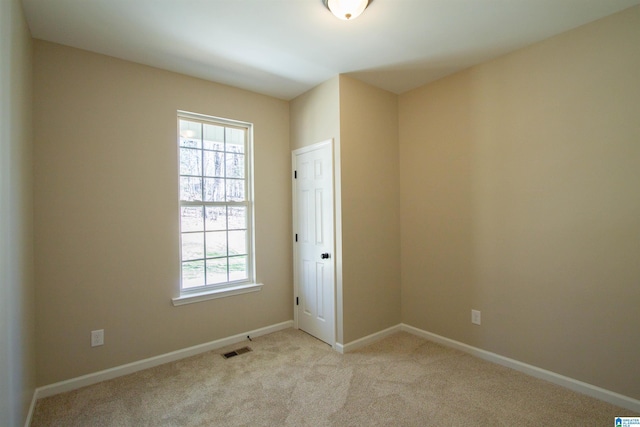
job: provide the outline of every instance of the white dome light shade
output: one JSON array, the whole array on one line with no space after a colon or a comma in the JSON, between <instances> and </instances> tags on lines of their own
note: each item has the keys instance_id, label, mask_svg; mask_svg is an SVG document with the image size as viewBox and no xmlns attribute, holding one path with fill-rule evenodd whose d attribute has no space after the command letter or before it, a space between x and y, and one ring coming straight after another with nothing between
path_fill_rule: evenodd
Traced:
<instances>
[{"instance_id":1,"label":"white dome light shade","mask_svg":"<svg viewBox=\"0 0 640 427\"><path fill-rule=\"evenodd\" d=\"M366 8L370 0L325 0L326 4L329 9L334 15L340 19L345 20L351 20L357 18Z\"/></svg>"}]
</instances>

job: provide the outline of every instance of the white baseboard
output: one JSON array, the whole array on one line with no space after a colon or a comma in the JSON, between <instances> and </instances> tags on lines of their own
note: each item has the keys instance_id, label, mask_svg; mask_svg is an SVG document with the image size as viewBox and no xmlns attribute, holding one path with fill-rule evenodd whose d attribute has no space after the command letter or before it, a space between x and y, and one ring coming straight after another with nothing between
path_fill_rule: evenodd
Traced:
<instances>
[{"instance_id":1,"label":"white baseboard","mask_svg":"<svg viewBox=\"0 0 640 427\"><path fill-rule=\"evenodd\" d=\"M37 400L37 390L34 390L34 391L29 408L25 422L25 427L30 427L31 422L33 414L35 409L35 405Z\"/></svg>"},{"instance_id":2,"label":"white baseboard","mask_svg":"<svg viewBox=\"0 0 640 427\"><path fill-rule=\"evenodd\" d=\"M391 327L356 340L349 343L345 344L336 343L336 350L343 354L360 348L380 340L394 333L401 331L401 324Z\"/></svg>"},{"instance_id":3,"label":"white baseboard","mask_svg":"<svg viewBox=\"0 0 640 427\"><path fill-rule=\"evenodd\" d=\"M346 344L336 343L335 349L343 354L371 344L399 331L404 331L426 339L464 352L488 361L502 365L575 391L636 412L640 412L640 401L590 384L484 350L405 324L399 324ZM29 426L37 399L76 389L135 372L244 341L247 336L257 337L295 326L293 321L286 321L281 323L165 354L105 370L49 385L37 388L34 394L26 420L25 427Z\"/></svg>"},{"instance_id":4,"label":"white baseboard","mask_svg":"<svg viewBox=\"0 0 640 427\"><path fill-rule=\"evenodd\" d=\"M611 391L525 363L465 344L439 335L404 324L400 324L400 330L413 334L448 347L454 348L477 357L521 372L526 374L561 386L569 389L598 399L636 412L640 412L640 401Z\"/></svg>"},{"instance_id":5,"label":"white baseboard","mask_svg":"<svg viewBox=\"0 0 640 427\"><path fill-rule=\"evenodd\" d=\"M33 403L28 419L30 419L34 404L37 399L42 398L69 391L153 367L237 343L246 340L248 335L252 337L257 337L293 327L293 320L288 321L209 342L153 357L78 377L52 384L40 387L35 390Z\"/></svg>"}]
</instances>

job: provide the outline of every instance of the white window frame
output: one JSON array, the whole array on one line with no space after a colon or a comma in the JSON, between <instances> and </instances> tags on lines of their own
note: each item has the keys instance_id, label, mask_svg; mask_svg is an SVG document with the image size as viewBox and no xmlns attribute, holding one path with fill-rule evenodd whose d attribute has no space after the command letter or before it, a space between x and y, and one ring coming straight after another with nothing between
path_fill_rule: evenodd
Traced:
<instances>
[{"instance_id":1,"label":"white window frame","mask_svg":"<svg viewBox=\"0 0 640 427\"><path fill-rule=\"evenodd\" d=\"M180 276L179 283L179 296L172 299L173 305L176 306L218 298L258 291L262 289L262 284L256 283L255 264L255 251L253 173L254 166L253 157L253 125L249 123L178 110L176 123L177 129L177 142L176 146L178 157L177 179L180 183L180 120L185 120L202 124L209 124L231 128L242 129L245 134L245 163L244 167L245 173L245 202L215 202L195 201L195 202L180 200L180 189L178 193L179 253ZM182 281L182 234L181 207L194 206L210 206L246 206L247 254L247 278L239 281L232 281L190 288L183 288ZM201 174L204 176L204 169Z\"/></svg>"}]
</instances>

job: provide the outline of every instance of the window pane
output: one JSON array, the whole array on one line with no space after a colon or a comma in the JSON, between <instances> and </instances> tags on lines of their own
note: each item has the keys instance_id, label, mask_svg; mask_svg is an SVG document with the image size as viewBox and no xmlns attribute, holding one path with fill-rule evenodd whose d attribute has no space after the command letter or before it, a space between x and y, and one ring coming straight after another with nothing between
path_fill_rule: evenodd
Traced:
<instances>
[{"instance_id":1,"label":"window pane","mask_svg":"<svg viewBox=\"0 0 640 427\"><path fill-rule=\"evenodd\" d=\"M185 147L201 148L201 141L202 137L201 130L202 127L200 123L184 120L180 120L180 127L179 131L180 137L180 145Z\"/></svg>"},{"instance_id":2,"label":"window pane","mask_svg":"<svg viewBox=\"0 0 640 427\"><path fill-rule=\"evenodd\" d=\"M249 280L249 267L252 263L252 256L249 252L252 235L249 206L250 185L247 181L248 167L251 163L247 149L250 136L249 128L220 122L213 118L185 116L178 116L179 126L178 146L179 150L180 220L181 260L182 289L193 288L198 291L207 286L224 286L229 282L239 282Z\"/></svg>"},{"instance_id":3,"label":"window pane","mask_svg":"<svg viewBox=\"0 0 640 427\"><path fill-rule=\"evenodd\" d=\"M198 176L202 175L202 151L197 149L185 148L180 148L180 175L193 175Z\"/></svg>"},{"instance_id":4,"label":"window pane","mask_svg":"<svg viewBox=\"0 0 640 427\"><path fill-rule=\"evenodd\" d=\"M205 178L205 192L204 199L209 202L214 201L212 202L224 201L225 195L224 179Z\"/></svg>"},{"instance_id":5,"label":"window pane","mask_svg":"<svg viewBox=\"0 0 640 427\"><path fill-rule=\"evenodd\" d=\"M227 256L227 240L226 231L217 231L215 232L206 232L206 255L209 259L209 257L218 257Z\"/></svg>"},{"instance_id":6,"label":"window pane","mask_svg":"<svg viewBox=\"0 0 640 427\"><path fill-rule=\"evenodd\" d=\"M226 153L226 177L233 178L244 178L244 154Z\"/></svg>"},{"instance_id":7,"label":"window pane","mask_svg":"<svg viewBox=\"0 0 640 427\"><path fill-rule=\"evenodd\" d=\"M208 207L205 209L206 213L206 221L205 225L207 231L224 230L227 228L226 221L226 207Z\"/></svg>"},{"instance_id":8,"label":"window pane","mask_svg":"<svg viewBox=\"0 0 640 427\"><path fill-rule=\"evenodd\" d=\"M227 258L222 258L220 259L206 260L207 284L214 284L227 282Z\"/></svg>"},{"instance_id":9,"label":"window pane","mask_svg":"<svg viewBox=\"0 0 640 427\"><path fill-rule=\"evenodd\" d=\"M204 258L204 233L183 233L181 237L182 237L182 261L192 260Z\"/></svg>"},{"instance_id":10,"label":"window pane","mask_svg":"<svg viewBox=\"0 0 640 427\"><path fill-rule=\"evenodd\" d=\"M242 230L237 231L228 231L229 240L228 244L229 248L229 255L243 255L247 253L246 231Z\"/></svg>"},{"instance_id":11,"label":"window pane","mask_svg":"<svg viewBox=\"0 0 640 427\"><path fill-rule=\"evenodd\" d=\"M226 128L226 147L225 151L229 152L238 153L244 153L245 131L240 129L230 128Z\"/></svg>"},{"instance_id":12,"label":"window pane","mask_svg":"<svg viewBox=\"0 0 640 427\"><path fill-rule=\"evenodd\" d=\"M229 224L228 225L229 229L247 229L246 207L229 207L228 210L229 214L228 219Z\"/></svg>"},{"instance_id":13,"label":"window pane","mask_svg":"<svg viewBox=\"0 0 640 427\"><path fill-rule=\"evenodd\" d=\"M182 288L189 288L201 286L204 286L205 282L205 265L204 261L192 261L188 262L182 262Z\"/></svg>"},{"instance_id":14,"label":"window pane","mask_svg":"<svg viewBox=\"0 0 640 427\"><path fill-rule=\"evenodd\" d=\"M182 138L181 136L180 140L180 144L182 147L199 148L201 144L200 145L200 140L197 140L189 138Z\"/></svg>"},{"instance_id":15,"label":"window pane","mask_svg":"<svg viewBox=\"0 0 640 427\"><path fill-rule=\"evenodd\" d=\"M224 127L220 126L204 124L204 148L207 149L223 151L224 149Z\"/></svg>"},{"instance_id":16,"label":"window pane","mask_svg":"<svg viewBox=\"0 0 640 427\"><path fill-rule=\"evenodd\" d=\"M229 281L245 280L248 278L247 257L245 256L238 257L229 257Z\"/></svg>"},{"instance_id":17,"label":"window pane","mask_svg":"<svg viewBox=\"0 0 640 427\"><path fill-rule=\"evenodd\" d=\"M244 181L235 179L227 179L226 181L227 201L245 201Z\"/></svg>"},{"instance_id":18,"label":"window pane","mask_svg":"<svg viewBox=\"0 0 640 427\"><path fill-rule=\"evenodd\" d=\"M203 206L194 206L190 207L181 207L181 232L202 231L204 227Z\"/></svg>"},{"instance_id":19,"label":"window pane","mask_svg":"<svg viewBox=\"0 0 640 427\"><path fill-rule=\"evenodd\" d=\"M220 152L206 151L204 153L204 175L212 177L224 177L224 153Z\"/></svg>"},{"instance_id":20,"label":"window pane","mask_svg":"<svg viewBox=\"0 0 640 427\"><path fill-rule=\"evenodd\" d=\"M187 201L202 201L202 178L186 177L180 177L180 200Z\"/></svg>"}]
</instances>

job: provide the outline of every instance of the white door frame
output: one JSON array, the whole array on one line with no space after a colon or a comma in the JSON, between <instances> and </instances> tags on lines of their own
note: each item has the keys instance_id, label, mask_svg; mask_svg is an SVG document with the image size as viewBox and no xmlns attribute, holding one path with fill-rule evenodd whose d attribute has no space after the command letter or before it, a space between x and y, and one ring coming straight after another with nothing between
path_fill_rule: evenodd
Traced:
<instances>
[{"instance_id":1,"label":"white door frame","mask_svg":"<svg viewBox=\"0 0 640 427\"><path fill-rule=\"evenodd\" d=\"M316 150L324 146L329 145L331 149L333 204L333 228L332 232L333 236L333 246L331 249L331 256L330 260L333 265L333 300L334 308L333 312L334 320L333 337L329 344L336 350L337 331L341 325L341 313L337 312L341 304L337 304L339 295L338 288L341 283L341 271L337 271L337 267L341 267L341 250L335 250L341 247L338 240L340 235L336 231L340 224L335 221L339 219L335 212L339 212L339 182L339 166L337 159L336 147L333 138L326 140L310 145L292 151L292 218L293 270L294 280L293 299L294 325L295 329L299 329L298 308L297 299L299 295L299 287L298 254L295 237L298 232L298 225L296 183L295 173L297 164L296 159L297 155Z\"/></svg>"}]
</instances>

